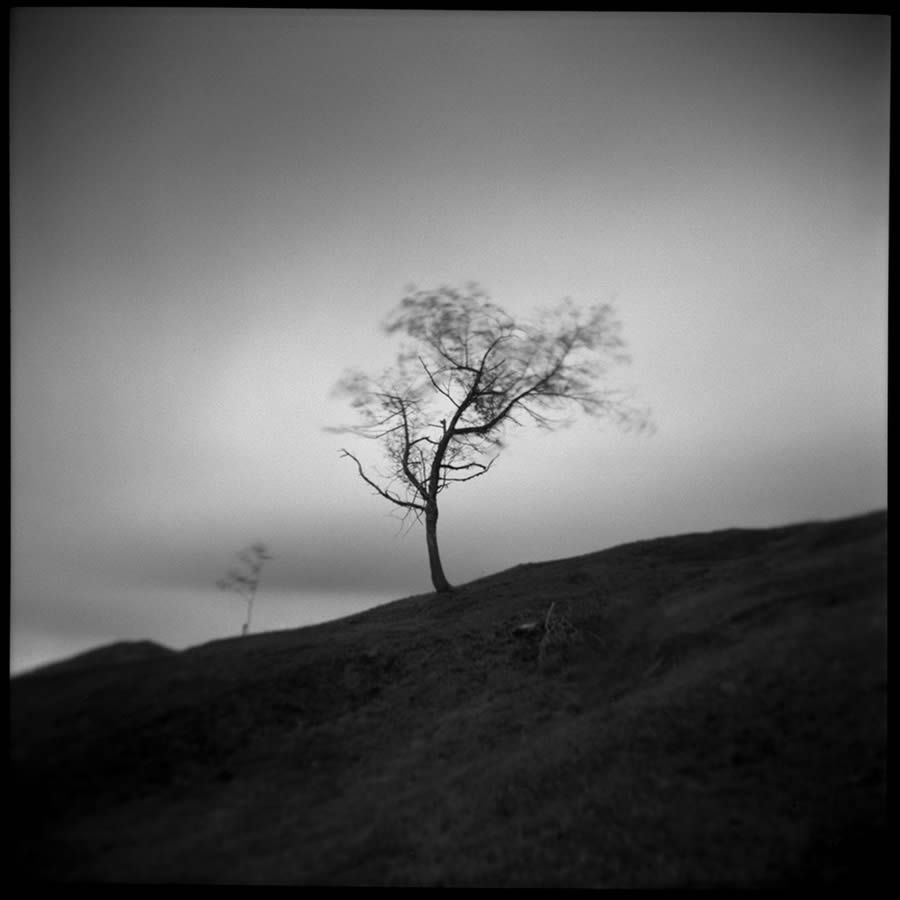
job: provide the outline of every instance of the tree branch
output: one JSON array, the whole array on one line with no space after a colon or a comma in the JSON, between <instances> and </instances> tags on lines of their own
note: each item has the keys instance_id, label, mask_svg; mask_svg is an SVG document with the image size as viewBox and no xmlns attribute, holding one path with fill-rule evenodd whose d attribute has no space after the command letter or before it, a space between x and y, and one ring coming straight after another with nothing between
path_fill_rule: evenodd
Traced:
<instances>
[{"instance_id":1,"label":"tree branch","mask_svg":"<svg viewBox=\"0 0 900 900\"><path fill-rule=\"evenodd\" d=\"M410 483L427 502L427 494L424 486L413 473L409 464L409 459L413 444L410 441L409 424L405 405L401 399L399 405L402 418L403 432L403 439L404 443L401 462L404 474Z\"/></svg>"},{"instance_id":2,"label":"tree branch","mask_svg":"<svg viewBox=\"0 0 900 900\"><path fill-rule=\"evenodd\" d=\"M447 398L450 402L456 404L452 396L449 391L441 387L437 382L434 376L420 355L418 359L435 390Z\"/></svg>"},{"instance_id":3,"label":"tree branch","mask_svg":"<svg viewBox=\"0 0 900 900\"><path fill-rule=\"evenodd\" d=\"M455 470L461 470L476 467L480 470L469 475L464 477L454 477L443 474L441 480L442 486L452 483L461 483L472 480L487 473L498 457L496 455L486 464L474 462L463 466L451 466L445 465L444 468L449 468Z\"/></svg>"},{"instance_id":4,"label":"tree branch","mask_svg":"<svg viewBox=\"0 0 900 900\"><path fill-rule=\"evenodd\" d=\"M358 458L342 447L341 456L350 458L356 463L360 477L376 491L381 496L398 506L410 509L421 510L426 509L423 505L401 499L381 487L366 475Z\"/></svg>"}]
</instances>

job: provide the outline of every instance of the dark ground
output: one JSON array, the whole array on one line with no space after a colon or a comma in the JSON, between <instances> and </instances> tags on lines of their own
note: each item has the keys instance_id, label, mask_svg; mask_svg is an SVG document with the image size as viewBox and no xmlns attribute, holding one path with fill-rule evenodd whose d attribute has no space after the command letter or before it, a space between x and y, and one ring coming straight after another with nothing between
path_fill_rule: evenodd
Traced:
<instances>
[{"instance_id":1,"label":"dark ground","mask_svg":"<svg viewBox=\"0 0 900 900\"><path fill-rule=\"evenodd\" d=\"M613 887L880 887L888 868L886 795L887 663L886 512L851 519L766 530L732 530L640 542L573 559L525 565L463 586L448 598L422 594L321 626L216 642L177 653L149 643L115 645L11 680L12 783L9 874L18 881ZM517 626L544 621L552 604L551 628L516 633Z\"/></svg>"}]
</instances>

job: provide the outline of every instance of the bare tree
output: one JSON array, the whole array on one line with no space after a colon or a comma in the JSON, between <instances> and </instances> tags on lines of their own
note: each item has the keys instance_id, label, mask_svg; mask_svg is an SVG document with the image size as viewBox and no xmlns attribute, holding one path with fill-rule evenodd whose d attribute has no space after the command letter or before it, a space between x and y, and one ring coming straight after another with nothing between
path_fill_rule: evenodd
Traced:
<instances>
[{"instance_id":1,"label":"bare tree","mask_svg":"<svg viewBox=\"0 0 900 900\"><path fill-rule=\"evenodd\" d=\"M462 289L411 290L382 325L388 334L402 333L409 339L400 350L395 366L376 378L354 369L347 372L337 386L361 417L359 424L329 429L380 441L388 461L388 470L369 475L355 454L344 448L341 455L354 460L361 478L380 496L424 523L431 577L436 592L452 591L441 564L437 536L440 494L451 485L470 481L487 473L496 460L508 426L532 422L545 430L570 423L554 416L568 409L611 420L622 427L644 428L650 423L647 414L630 406L622 392L596 386L612 364L627 362L619 323L610 304L581 309L568 299L541 314L534 323L517 322L473 283Z\"/></svg>"},{"instance_id":2,"label":"bare tree","mask_svg":"<svg viewBox=\"0 0 900 900\"><path fill-rule=\"evenodd\" d=\"M242 629L242 636L246 636L249 632L254 604L263 566L265 562L274 558L263 543L255 543L237 555L243 566L230 569L226 577L217 581L217 587L221 590L237 593L243 599L247 606L247 617Z\"/></svg>"}]
</instances>

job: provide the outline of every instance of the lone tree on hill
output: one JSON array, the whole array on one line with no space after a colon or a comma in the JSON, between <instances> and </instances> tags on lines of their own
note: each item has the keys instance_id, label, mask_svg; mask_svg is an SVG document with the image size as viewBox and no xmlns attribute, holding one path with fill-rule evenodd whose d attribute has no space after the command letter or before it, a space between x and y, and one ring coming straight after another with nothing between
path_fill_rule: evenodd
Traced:
<instances>
[{"instance_id":1,"label":"lone tree on hill","mask_svg":"<svg viewBox=\"0 0 900 900\"><path fill-rule=\"evenodd\" d=\"M265 562L274 558L264 543L254 543L247 549L241 552L238 556L242 564L242 568L235 567L229 570L225 578L218 580L217 587L221 590L237 593L247 605L247 617L242 629L242 636L246 636L249 631L256 594L263 566Z\"/></svg>"},{"instance_id":2,"label":"lone tree on hill","mask_svg":"<svg viewBox=\"0 0 900 900\"><path fill-rule=\"evenodd\" d=\"M471 284L462 289L411 290L382 325L387 334L402 333L412 341L403 344L394 367L376 378L350 369L335 389L348 397L362 420L358 425L327 429L380 441L388 461L388 470L370 478L357 456L343 448L341 454L355 462L360 476L378 495L424 523L431 578L436 592L452 590L443 570L438 545L439 494L450 486L478 478L490 470L504 444L505 428L530 420L544 430L570 423L550 415L568 408L612 421L621 427L642 429L650 423L647 414L631 407L620 391L596 387L612 364L627 362L620 325L610 304L600 304L582 310L569 300L541 313L535 324L518 322L488 298L479 285Z\"/></svg>"}]
</instances>

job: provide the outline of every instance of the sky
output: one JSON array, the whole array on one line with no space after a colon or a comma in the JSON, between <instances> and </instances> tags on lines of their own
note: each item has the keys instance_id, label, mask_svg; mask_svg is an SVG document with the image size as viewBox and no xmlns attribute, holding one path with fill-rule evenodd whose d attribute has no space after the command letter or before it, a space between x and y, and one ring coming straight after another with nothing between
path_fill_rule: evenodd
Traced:
<instances>
[{"instance_id":1,"label":"sky","mask_svg":"<svg viewBox=\"0 0 900 900\"><path fill-rule=\"evenodd\" d=\"M515 565L587 553L635 540L730 527L763 527L853 515L887 506L887 329L890 19L876 16L765 14L367 12L221 9L16 9L11 17L11 672L117 640L153 640L178 649L241 633L242 601L215 588L243 546L264 540L275 556L263 569L252 630L300 627L431 589L423 530L405 530L394 509L360 481L342 446L376 465L378 446L325 430L356 420L333 386L349 366L377 373L393 363L398 345L379 325L411 284L423 288L478 282L510 314L523 318L563 298L616 305L632 361L612 376L652 410L656 433L633 434L590 418L554 432L517 429L489 475L442 494L440 541L446 574L456 585Z\"/></svg>"}]
</instances>

